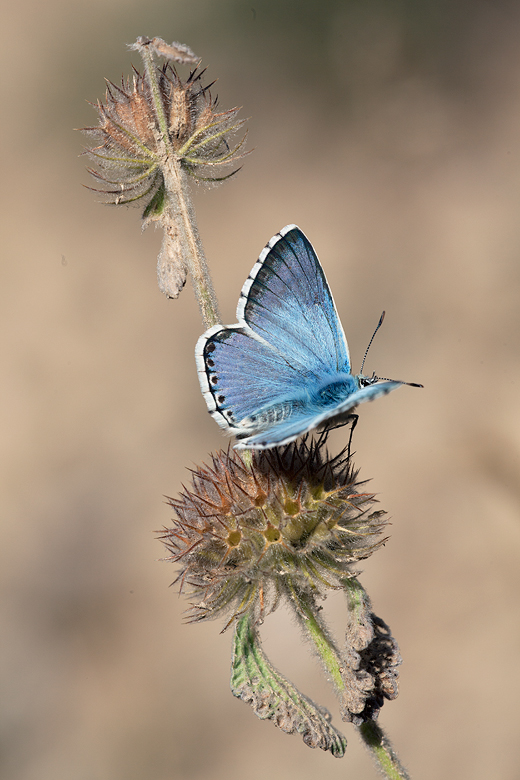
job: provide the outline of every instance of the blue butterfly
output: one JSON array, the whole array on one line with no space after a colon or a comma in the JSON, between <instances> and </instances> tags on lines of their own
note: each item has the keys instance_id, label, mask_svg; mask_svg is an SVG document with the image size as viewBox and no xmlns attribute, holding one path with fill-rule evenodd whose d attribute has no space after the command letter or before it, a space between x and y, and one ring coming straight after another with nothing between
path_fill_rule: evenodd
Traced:
<instances>
[{"instance_id":1,"label":"blue butterfly","mask_svg":"<svg viewBox=\"0 0 520 780\"><path fill-rule=\"evenodd\" d=\"M205 332L196 343L196 359L200 385L210 413L224 430L240 439L235 448L265 449L285 445L313 429L334 427L352 420L352 413L357 405L388 393L405 383L397 381L382 381L376 376L352 375L347 343L324 272L310 242L296 225L287 225L268 242L243 286L237 308L238 323L230 326L216 325Z\"/></svg>"}]
</instances>

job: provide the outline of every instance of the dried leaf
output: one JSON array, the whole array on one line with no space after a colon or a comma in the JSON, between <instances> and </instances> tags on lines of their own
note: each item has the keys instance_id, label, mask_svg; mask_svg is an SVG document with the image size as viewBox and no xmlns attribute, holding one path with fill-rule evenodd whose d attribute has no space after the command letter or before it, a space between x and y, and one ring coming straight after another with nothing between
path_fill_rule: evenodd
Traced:
<instances>
[{"instance_id":1,"label":"dried leaf","mask_svg":"<svg viewBox=\"0 0 520 780\"><path fill-rule=\"evenodd\" d=\"M272 666L262 649L257 632L247 616L237 622L235 633L232 669L231 688L234 695L250 704L256 715L262 719L269 719L279 728L286 733L298 733L302 735L304 743L310 747L330 751L334 757L343 757L346 747L346 738L332 726L330 715L324 708L319 707L297 690L290 681L283 676Z\"/></svg>"}]
</instances>

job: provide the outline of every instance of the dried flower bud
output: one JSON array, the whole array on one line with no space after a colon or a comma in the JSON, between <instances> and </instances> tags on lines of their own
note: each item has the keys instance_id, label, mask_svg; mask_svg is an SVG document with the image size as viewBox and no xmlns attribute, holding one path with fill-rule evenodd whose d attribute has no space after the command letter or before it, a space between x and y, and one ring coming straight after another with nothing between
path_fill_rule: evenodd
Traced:
<instances>
[{"instance_id":1,"label":"dried flower bud","mask_svg":"<svg viewBox=\"0 0 520 780\"><path fill-rule=\"evenodd\" d=\"M349 600L349 619L346 634L346 663L342 670L344 689L342 700L342 719L358 725L377 717L385 699L390 700L398 697L398 668L402 662L398 646L385 622L372 612L369 598L354 579L346 590Z\"/></svg>"},{"instance_id":2,"label":"dried flower bud","mask_svg":"<svg viewBox=\"0 0 520 780\"><path fill-rule=\"evenodd\" d=\"M184 82L173 67L166 64L155 73L158 90L156 95L145 72L144 76L135 71L132 80L123 80L120 87L108 82L105 103L98 102L99 126L83 130L100 144L85 152L98 164L98 169L89 169L91 175L106 186L95 191L101 192L108 202L116 205L132 203L144 199L147 204L142 217L157 217L162 213L165 197L164 174L164 143L184 172L196 179L216 183L230 177L235 171L219 177L213 174L216 169L230 165L244 155L240 153L245 137L232 149L227 141L243 125L245 120L236 120L238 107L222 113L216 112L217 100L212 99L208 86L202 86L203 70L194 69ZM165 121L167 137L165 139L161 119Z\"/></svg>"},{"instance_id":3,"label":"dried flower bud","mask_svg":"<svg viewBox=\"0 0 520 780\"><path fill-rule=\"evenodd\" d=\"M368 556L383 543L380 534L385 524L383 511L373 511L374 495L364 492L344 452L330 460L321 440L303 439L284 448L252 452L250 466L237 451L218 452L210 465L194 470L192 486L170 502L177 516L174 526L160 536L172 554L170 560L182 564L178 579L182 591L189 586L193 601L189 614L190 621L213 617L228 609L233 611L232 619L247 613L258 623L275 607L281 597L291 598L295 592L313 597L323 596L329 588L343 588L346 578L353 576L352 565Z\"/></svg>"},{"instance_id":4,"label":"dried flower bud","mask_svg":"<svg viewBox=\"0 0 520 780\"><path fill-rule=\"evenodd\" d=\"M183 64L196 64L201 60L193 52L189 46L176 42L169 44L159 37L154 37L152 40L142 36L133 44L128 45L130 49L139 51L146 46L150 46L156 54L164 57L169 60L173 60Z\"/></svg>"}]
</instances>

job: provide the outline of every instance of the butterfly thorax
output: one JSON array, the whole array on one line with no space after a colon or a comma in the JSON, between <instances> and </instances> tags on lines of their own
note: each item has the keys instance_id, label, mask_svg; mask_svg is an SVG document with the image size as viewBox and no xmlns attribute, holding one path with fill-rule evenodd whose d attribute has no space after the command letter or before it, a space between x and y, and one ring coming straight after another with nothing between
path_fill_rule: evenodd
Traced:
<instances>
[{"instance_id":1,"label":"butterfly thorax","mask_svg":"<svg viewBox=\"0 0 520 780\"><path fill-rule=\"evenodd\" d=\"M341 402L347 398L359 388L355 378L350 373L340 373L336 375L328 377L320 382L311 392L311 401L321 407L334 406Z\"/></svg>"}]
</instances>

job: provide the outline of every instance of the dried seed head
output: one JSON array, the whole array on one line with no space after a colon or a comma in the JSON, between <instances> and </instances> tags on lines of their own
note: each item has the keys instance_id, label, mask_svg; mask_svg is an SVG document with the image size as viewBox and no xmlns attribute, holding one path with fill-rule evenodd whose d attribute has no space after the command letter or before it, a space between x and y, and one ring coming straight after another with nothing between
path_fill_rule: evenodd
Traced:
<instances>
[{"instance_id":1,"label":"dried seed head","mask_svg":"<svg viewBox=\"0 0 520 780\"><path fill-rule=\"evenodd\" d=\"M345 579L353 575L353 564L367 557L384 542L380 536L385 523L383 511L373 511L374 495L365 492L344 452L331 460L322 439L304 439L280 449L252 452L250 466L237 451L222 451L213 456L212 466L203 466L193 472L192 486L175 499L168 500L177 515L172 529L166 529L161 538L172 554L169 559L182 565L177 579L182 590L188 589L193 600L189 614L190 621L213 617L228 609L233 610L232 619L247 612L258 622L275 607L280 598L296 591L313 596L324 596L328 589L344 588Z\"/></svg>"},{"instance_id":2,"label":"dried seed head","mask_svg":"<svg viewBox=\"0 0 520 780\"><path fill-rule=\"evenodd\" d=\"M85 151L96 163L98 167L89 171L104 187L94 190L102 193L108 202L116 205L132 203L144 199L146 206L143 217L160 216L164 203L164 183L162 169L165 163L165 153L172 155L186 173L198 180L217 183L233 175L236 171L220 176L214 172L231 165L244 155L241 151L246 136L232 148L229 143L230 137L243 126L245 120L237 120L238 107L222 113L216 112L217 100L212 99L208 86L201 84L205 70L194 69L185 81L180 78L173 66L166 64L154 72L157 88L157 94L146 75L135 71L133 78L122 82L120 87L108 82L105 103L98 102L99 126L83 129L99 144Z\"/></svg>"}]
</instances>

